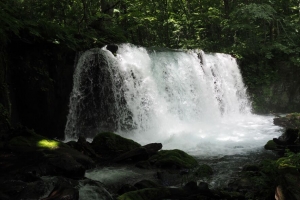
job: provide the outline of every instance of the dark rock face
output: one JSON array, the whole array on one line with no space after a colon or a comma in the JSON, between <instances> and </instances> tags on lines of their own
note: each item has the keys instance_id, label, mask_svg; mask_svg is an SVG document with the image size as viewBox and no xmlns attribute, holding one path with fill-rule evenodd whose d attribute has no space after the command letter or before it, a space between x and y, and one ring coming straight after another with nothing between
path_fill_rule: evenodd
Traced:
<instances>
[{"instance_id":1,"label":"dark rock face","mask_svg":"<svg viewBox=\"0 0 300 200\"><path fill-rule=\"evenodd\" d=\"M74 69L74 63L76 52L74 51L52 43L42 43L28 44L17 40L16 43L12 42L8 47L7 52L7 59L10 61L7 67L7 83L9 92L10 114L10 121L12 125L21 124L35 130L40 133L51 138L64 138L64 130L66 122L66 118L68 111L69 98L72 87L72 80Z\"/></svg>"},{"instance_id":2,"label":"dark rock face","mask_svg":"<svg viewBox=\"0 0 300 200\"><path fill-rule=\"evenodd\" d=\"M293 145L295 144L297 137L298 139L298 134L299 130L297 129L287 129L281 136L277 138L273 138L273 140L276 144L281 145Z\"/></svg>"},{"instance_id":3,"label":"dark rock face","mask_svg":"<svg viewBox=\"0 0 300 200\"><path fill-rule=\"evenodd\" d=\"M275 112L279 113L296 112L300 112L300 106L299 102L300 98L300 68L295 65L292 65L289 61L284 61L281 60L270 65L276 65L271 67L274 67L279 71L274 74L270 74L271 79L269 83L262 84L257 86L250 86L248 89L249 95L253 97L253 106L256 112L266 113ZM244 79L247 85L247 79L252 81L249 81L251 84L254 76L255 78L259 72L254 70L255 71L249 72L248 69L249 69L247 64L241 63L241 68ZM261 77L257 79L266 79Z\"/></svg>"},{"instance_id":4,"label":"dark rock face","mask_svg":"<svg viewBox=\"0 0 300 200\"><path fill-rule=\"evenodd\" d=\"M111 44L107 45L106 49L110 51L114 54L116 54L117 50L118 50L118 46L115 44Z\"/></svg>"}]
</instances>

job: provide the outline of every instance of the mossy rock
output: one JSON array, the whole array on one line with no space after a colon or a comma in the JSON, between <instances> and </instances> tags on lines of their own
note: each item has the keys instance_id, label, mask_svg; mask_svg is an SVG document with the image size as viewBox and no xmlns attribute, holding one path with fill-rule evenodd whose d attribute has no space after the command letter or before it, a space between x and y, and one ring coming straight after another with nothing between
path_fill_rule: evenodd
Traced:
<instances>
[{"instance_id":1,"label":"mossy rock","mask_svg":"<svg viewBox=\"0 0 300 200\"><path fill-rule=\"evenodd\" d=\"M162 168L173 168L180 169L193 168L198 166L198 163L194 158L183 151L176 149L172 150L162 150L160 151L155 155L149 158L150 163L151 163L157 167Z\"/></svg>"},{"instance_id":2,"label":"mossy rock","mask_svg":"<svg viewBox=\"0 0 300 200\"><path fill-rule=\"evenodd\" d=\"M157 200L164 199L170 195L170 192L165 188L147 188L145 189L138 190L136 191L128 192L118 197L117 200Z\"/></svg>"},{"instance_id":3,"label":"mossy rock","mask_svg":"<svg viewBox=\"0 0 300 200\"><path fill-rule=\"evenodd\" d=\"M43 136L36 134L34 131L26 129L22 131L22 134L12 138L5 145L5 147L14 152L28 152L37 150L42 149L47 149L51 150L52 149L56 149L60 147L65 147L69 148L69 146L61 142L54 140L49 139Z\"/></svg>"},{"instance_id":4,"label":"mossy rock","mask_svg":"<svg viewBox=\"0 0 300 200\"><path fill-rule=\"evenodd\" d=\"M124 138L114 133L108 132L102 132L95 136L95 137L92 142L92 146L95 151L101 155L101 154L106 153L120 154L134 149L140 147L141 145L134 141L133 140Z\"/></svg>"},{"instance_id":5,"label":"mossy rock","mask_svg":"<svg viewBox=\"0 0 300 200\"><path fill-rule=\"evenodd\" d=\"M277 145L276 144L273 140L270 140L266 143L268 144L265 144L264 148L267 150L276 150L277 149Z\"/></svg>"},{"instance_id":6,"label":"mossy rock","mask_svg":"<svg viewBox=\"0 0 300 200\"><path fill-rule=\"evenodd\" d=\"M195 170L193 174L197 177L205 177L209 176L213 174L213 170L212 169L209 165L205 164L202 164L198 166L196 170Z\"/></svg>"}]
</instances>

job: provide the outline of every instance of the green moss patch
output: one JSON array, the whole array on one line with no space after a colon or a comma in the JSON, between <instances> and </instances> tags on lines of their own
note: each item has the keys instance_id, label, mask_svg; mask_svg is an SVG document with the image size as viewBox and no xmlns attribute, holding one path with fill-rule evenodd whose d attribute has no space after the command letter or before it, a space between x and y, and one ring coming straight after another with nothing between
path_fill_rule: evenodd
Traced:
<instances>
[{"instance_id":1,"label":"green moss patch","mask_svg":"<svg viewBox=\"0 0 300 200\"><path fill-rule=\"evenodd\" d=\"M17 136L12 138L11 140L7 142L5 146L12 151L17 152L25 152L34 151L40 149L47 149L51 150L52 149L56 149L60 147L68 147L68 146L61 142L54 140L49 139L43 136L37 134L30 130L26 130L24 135Z\"/></svg>"},{"instance_id":2,"label":"green moss patch","mask_svg":"<svg viewBox=\"0 0 300 200\"><path fill-rule=\"evenodd\" d=\"M264 148L267 150L276 150L277 149L277 145L276 144L273 140L270 140L266 143L268 144L265 144Z\"/></svg>"},{"instance_id":3,"label":"green moss patch","mask_svg":"<svg viewBox=\"0 0 300 200\"><path fill-rule=\"evenodd\" d=\"M126 152L132 150L141 146L141 145L134 141L129 139L124 138L114 133L108 132L101 132L103 133L99 133L94 139L92 143L92 146L95 151L100 154L105 153L113 153L117 154Z\"/></svg>"},{"instance_id":4,"label":"green moss patch","mask_svg":"<svg viewBox=\"0 0 300 200\"><path fill-rule=\"evenodd\" d=\"M177 149L173 150L162 150L160 151L155 155L149 158L150 163L153 163L156 167L165 168L172 168L176 167L178 169L188 168L193 168L197 166L199 164L198 163L193 157L182 151Z\"/></svg>"},{"instance_id":5,"label":"green moss patch","mask_svg":"<svg viewBox=\"0 0 300 200\"><path fill-rule=\"evenodd\" d=\"M201 177L205 177L209 176L213 174L213 170L212 169L209 165L205 164L201 164L203 165L199 165L196 169L194 173L195 176L200 178Z\"/></svg>"}]
</instances>

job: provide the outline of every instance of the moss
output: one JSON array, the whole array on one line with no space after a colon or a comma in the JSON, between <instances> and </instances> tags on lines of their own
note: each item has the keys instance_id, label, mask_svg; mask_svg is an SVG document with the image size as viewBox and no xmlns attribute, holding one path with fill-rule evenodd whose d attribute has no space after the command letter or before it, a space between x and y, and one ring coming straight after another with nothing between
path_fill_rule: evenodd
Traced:
<instances>
[{"instance_id":1,"label":"moss","mask_svg":"<svg viewBox=\"0 0 300 200\"><path fill-rule=\"evenodd\" d=\"M276 144L273 140L270 140L266 143L268 144L265 144L264 148L267 150L276 150L277 149L277 145Z\"/></svg>"},{"instance_id":2,"label":"moss","mask_svg":"<svg viewBox=\"0 0 300 200\"><path fill-rule=\"evenodd\" d=\"M156 155L153 156L148 160L152 163L157 167L166 168L171 168L175 167L180 169L185 168L193 168L197 166L199 164L198 163L193 157L182 151L177 149L173 149L175 150L163 150L159 151Z\"/></svg>"},{"instance_id":3,"label":"moss","mask_svg":"<svg viewBox=\"0 0 300 200\"><path fill-rule=\"evenodd\" d=\"M55 149L61 147L68 147L68 146L61 142L54 140L49 139L43 136L37 134L33 131L29 130L27 130L23 133L24 135L17 136L8 141L5 146L12 151L17 152L27 152L36 150L41 149Z\"/></svg>"},{"instance_id":4,"label":"moss","mask_svg":"<svg viewBox=\"0 0 300 200\"><path fill-rule=\"evenodd\" d=\"M109 152L112 153L123 153L132 150L141 146L141 145L134 141L129 139L124 138L114 133L108 132L101 132L103 133L99 133L94 139L92 143L92 146L96 152L101 153Z\"/></svg>"},{"instance_id":5,"label":"moss","mask_svg":"<svg viewBox=\"0 0 300 200\"><path fill-rule=\"evenodd\" d=\"M196 170L195 169L194 175L198 177L206 177L213 174L213 170L212 169L209 165L203 164L201 165L199 165Z\"/></svg>"},{"instance_id":6,"label":"moss","mask_svg":"<svg viewBox=\"0 0 300 200\"><path fill-rule=\"evenodd\" d=\"M168 195L169 197L170 193L167 189L163 188L147 188L145 189L140 190L129 192L128 192L118 197L117 200L154 200L165 199Z\"/></svg>"}]
</instances>

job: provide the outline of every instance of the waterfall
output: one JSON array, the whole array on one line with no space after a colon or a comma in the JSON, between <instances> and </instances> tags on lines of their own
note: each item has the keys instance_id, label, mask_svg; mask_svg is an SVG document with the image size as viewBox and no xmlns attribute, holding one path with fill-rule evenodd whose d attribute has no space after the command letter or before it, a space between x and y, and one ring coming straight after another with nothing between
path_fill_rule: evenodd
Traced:
<instances>
[{"instance_id":1,"label":"waterfall","mask_svg":"<svg viewBox=\"0 0 300 200\"><path fill-rule=\"evenodd\" d=\"M251 111L251 104L247 96L246 90L236 60L230 55L219 53L210 54L199 50L193 50L185 51L181 50L149 49L128 44L121 44L115 56L105 48L89 50L82 54L75 69L73 90L70 99L70 108L65 131L66 138L76 138L81 135L87 137L93 137L101 131L113 131L125 137L134 139L141 143L162 142L165 148L172 147L192 150L206 147L212 149L216 143L219 147L222 141L226 141L226 144L239 142L239 145L233 144L234 148L241 146L243 141L248 141L250 132L257 129L244 130L245 127L253 127L253 122L268 123L261 119L253 118ZM262 136L258 133L251 141Z\"/></svg>"}]
</instances>

